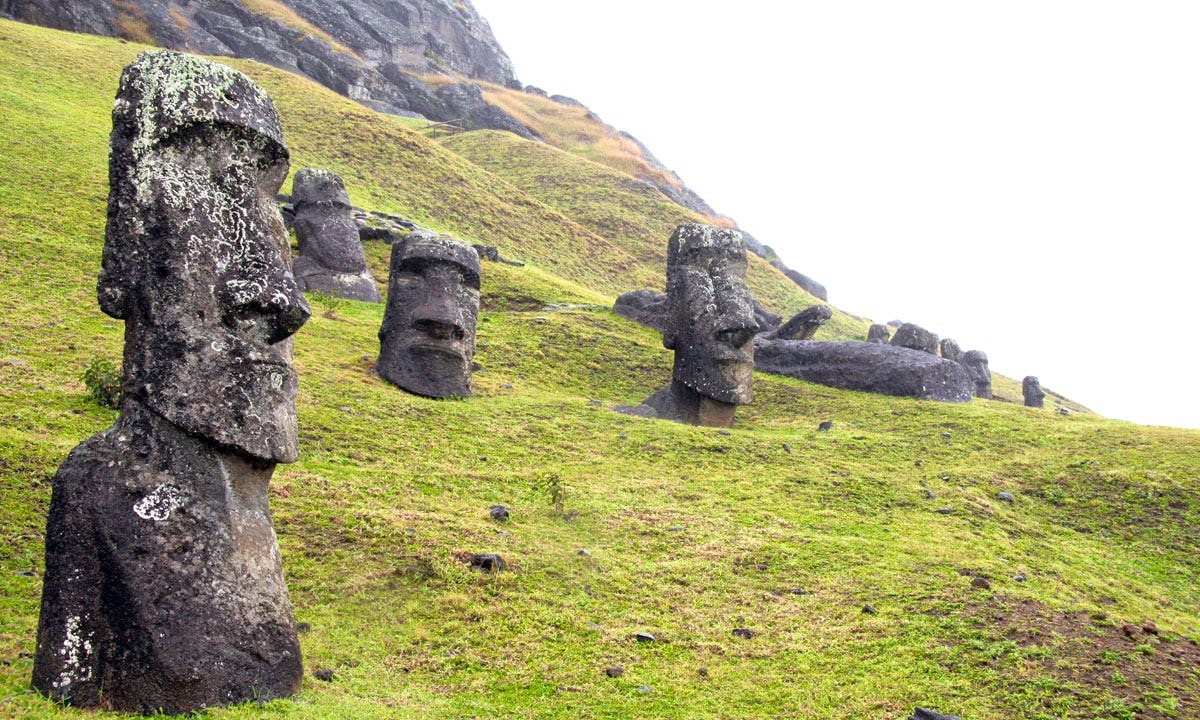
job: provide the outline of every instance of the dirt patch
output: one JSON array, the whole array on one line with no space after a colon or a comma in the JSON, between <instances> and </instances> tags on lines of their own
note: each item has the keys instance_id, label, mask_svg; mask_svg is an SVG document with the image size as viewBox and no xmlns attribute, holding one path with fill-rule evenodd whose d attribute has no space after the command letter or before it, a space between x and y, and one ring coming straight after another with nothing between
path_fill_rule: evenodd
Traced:
<instances>
[{"instance_id":1,"label":"dirt patch","mask_svg":"<svg viewBox=\"0 0 1200 720\"><path fill-rule=\"evenodd\" d=\"M1059 682L1062 690L1073 692L1085 704L1095 704L1104 710L1101 714L1078 716L1147 719L1200 718L1200 644L1158 629L1153 622L1118 623L1102 613L1062 612L1033 601L997 596L986 602L972 604L965 609L967 617L1016 646L1024 665L1024 678L1013 678L1019 685L1034 676Z\"/></svg>"}]
</instances>

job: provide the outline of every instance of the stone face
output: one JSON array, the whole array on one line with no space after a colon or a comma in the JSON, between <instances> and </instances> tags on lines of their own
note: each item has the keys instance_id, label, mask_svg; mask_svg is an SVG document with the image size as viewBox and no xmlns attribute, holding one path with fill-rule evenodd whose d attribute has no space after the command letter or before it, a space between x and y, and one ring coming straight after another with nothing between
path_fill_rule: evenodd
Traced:
<instances>
[{"instance_id":1,"label":"stone face","mask_svg":"<svg viewBox=\"0 0 1200 720\"><path fill-rule=\"evenodd\" d=\"M941 357L948 360L961 363L963 353L960 347L956 341L950 338L945 338L940 341L939 346Z\"/></svg>"},{"instance_id":2,"label":"stone face","mask_svg":"<svg viewBox=\"0 0 1200 720\"><path fill-rule=\"evenodd\" d=\"M973 383L975 397L986 399L992 399L992 381L986 353L978 350L972 350L964 353L960 362Z\"/></svg>"},{"instance_id":3,"label":"stone face","mask_svg":"<svg viewBox=\"0 0 1200 720\"><path fill-rule=\"evenodd\" d=\"M938 336L931 332L913 323L904 323L897 330L890 342L892 345L916 350L934 355L938 354Z\"/></svg>"},{"instance_id":4,"label":"stone face","mask_svg":"<svg viewBox=\"0 0 1200 720\"><path fill-rule=\"evenodd\" d=\"M876 343L882 343L886 344L890 342L891 335L891 331L888 325L876 323L871 325L868 331L867 342Z\"/></svg>"},{"instance_id":5,"label":"stone face","mask_svg":"<svg viewBox=\"0 0 1200 720\"><path fill-rule=\"evenodd\" d=\"M923 352L881 343L772 340L760 338L755 343L756 366L759 370L795 377L831 387L859 390L889 395L954 402L969 402L972 396L970 380L960 365Z\"/></svg>"},{"instance_id":6,"label":"stone face","mask_svg":"<svg viewBox=\"0 0 1200 720\"><path fill-rule=\"evenodd\" d=\"M614 313L664 333L671 323L666 293L650 289L641 289L628 292L618 297L614 303L613 309ZM769 332L778 327L782 319L779 315L772 313L764 308L752 297L753 312L758 328L758 332Z\"/></svg>"},{"instance_id":7,"label":"stone face","mask_svg":"<svg viewBox=\"0 0 1200 720\"><path fill-rule=\"evenodd\" d=\"M770 339L801 340L811 339L818 329L827 323L832 318L832 310L826 305L813 305L798 313L786 323L766 336Z\"/></svg>"},{"instance_id":8,"label":"stone face","mask_svg":"<svg viewBox=\"0 0 1200 720\"><path fill-rule=\"evenodd\" d=\"M267 487L275 465L298 457L291 338L310 312L290 272L287 239L274 196L287 173L288 156L272 101L243 74L189 55L145 52L124 71L114 106L108 222L98 294L103 312L126 322L122 406L117 423L74 449L54 478L46 535L46 568L32 684L49 697L73 705L137 712L189 712L210 706L290 695L299 689L303 665L267 501Z\"/></svg>"},{"instance_id":9,"label":"stone face","mask_svg":"<svg viewBox=\"0 0 1200 720\"><path fill-rule=\"evenodd\" d=\"M678 227L668 243L667 300L669 324L663 336L664 346L675 351L672 384L669 395L688 423L730 426L735 406L750 403L754 365L754 336L759 328L754 312L754 302L744 284L747 258L738 232L711 226L692 224ZM660 417L674 416L657 407Z\"/></svg>"},{"instance_id":10,"label":"stone face","mask_svg":"<svg viewBox=\"0 0 1200 720\"><path fill-rule=\"evenodd\" d=\"M1044 403L1045 393L1041 388L1039 379L1034 376L1027 376L1023 379L1022 386L1025 407L1044 408Z\"/></svg>"},{"instance_id":11,"label":"stone face","mask_svg":"<svg viewBox=\"0 0 1200 720\"><path fill-rule=\"evenodd\" d=\"M472 395L471 376L480 293L480 261L475 249L448 236L422 232L415 232L392 246L388 301L379 335L381 346L377 370L383 378L412 393L432 398L465 397Z\"/></svg>"},{"instance_id":12,"label":"stone face","mask_svg":"<svg viewBox=\"0 0 1200 720\"><path fill-rule=\"evenodd\" d=\"M351 205L341 177L327 170L316 168L303 168L294 175L292 198L294 213L293 223L301 254L294 264L294 273L302 290L326 292L337 297L378 303L379 296L375 281L368 268L357 225L351 215Z\"/></svg>"}]
</instances>

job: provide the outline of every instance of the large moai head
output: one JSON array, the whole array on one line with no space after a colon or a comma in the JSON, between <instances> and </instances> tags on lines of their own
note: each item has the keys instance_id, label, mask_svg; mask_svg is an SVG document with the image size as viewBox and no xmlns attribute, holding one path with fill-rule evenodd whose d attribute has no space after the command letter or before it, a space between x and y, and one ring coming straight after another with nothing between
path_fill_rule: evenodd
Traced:
<instances>
[{"instance_id":1,"label":"large moai head","mask_svg":"<svg viewBox=\"0 0 1200 720\"><path fill-rule=\"evenodd\" d=\"M381 347L377 370L382 377L412 393L433 398L466 397L471 395L471 372L480 295L480 261L475 249L446 235L417 232L393 244L387 305L379 335Z\"/></svg>"},{"instance_id":2,"label":"large moai head","mask_svg":"<svg viewBox=\"0 0 1200 720\"><path fill-rule=\"evenodd\" d=\"M1045 393L1041 387L1039 379L1035 376L1026 376L1023 380L1022 385L1024 402L1024 406L1036 408L1044 408L1044 403Z\"/></svg>"},{"instance_id":3,"label":"large moai head","mask_svg":"<svg viewBox=\"0 0 1200 720\"><path fill-rule=\"evenodd\" d=\"M700 224L678 226L669 241L667 268L667 295L669 326L664 333L664 346L675 351L673 379L704 397L730 405L743 405L752 401L753 339L758 329L753 300L744 283L748 259L739 232Z\"/></svg>"},{"instance_id":4,"label":"large moai head","mask_svg":"<svg viewBox=\"0 0 1200 720\"><path fill-rule=\"evenodd\" d=\"M891 336L890 328L886 325L877 323L871 325L868 331L867 342L887 344L890 340Z\"/></svg>"},{"instance_id":5,"label":"large moai head","mask_svg":"<svg viewBox=\"0 0 1200 720\"><path fill-rule=\"evenodd\" d=\"M289 462L299 457L295 405L297 378L291 366L291 338L311 313L292 275L286 234L275 196L288 171L288 156L277 113L269 97L239 71L191 56L158 50L144 53L124 71L114 106L111 141L109 210L98 295L102 311L125 322L124 397L139 402L186 431L261 460Z\"/></svg>"},{"instance_id":6,"label":"large moai head","mask_svg":"<svg viewBox=\"0 0 1200 720\"><path fill-rule=\"evenodd\" d=\"M992 381L986 353L979 350L970 350L962 354L961 363L973 383L975 397L986 399L992 399Z\"/></svg>"}]
</instances>

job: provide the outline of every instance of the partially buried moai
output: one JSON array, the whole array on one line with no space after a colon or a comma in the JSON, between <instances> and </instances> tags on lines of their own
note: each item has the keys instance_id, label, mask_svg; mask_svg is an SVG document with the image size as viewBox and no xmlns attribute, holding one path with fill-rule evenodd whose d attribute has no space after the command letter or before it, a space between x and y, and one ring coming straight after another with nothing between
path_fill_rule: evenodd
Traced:
<instances>
[{"instance_id":1,"label":"partially buried moai","mask_svg":"<svg viewBox=\"0 0 1200 720\"><path fill-rule=\"evenodd\" d=\"M379 335L381 348L376 370L385 379L412 393L433 398L466 397L472 395L471 378L480 295L480 261L475 249L449 236L418 231L396 242L392 248L387 306Z\"/></svg>"},{"instance_id":2,"label":"partially buried moai","mask_svg":"<svg viewBox=\"0 0 1200 720\"><path fill-rule=\"evenodd\" d=\"M740 232L706 225L690 224L677 227L669 241L667 267L667 297L669 324L663 335L664 346L675 351L672 383L644 401L661 417L694 424L721 427L731 427L736 407L751 402L754 364L754 336L758 329L752 298L744 283L747 259Z\"/></svg>"},{"instance_id":3,"label":"partially buried moai","mask_svg":"<svg viewBox=\"0 0 1200 720\"><path fill-rule=\"evenodd\" d=\"M1035 408L1044 408L1044 403L1045 393L1041 387L1039 379L1035 376L1026 376L1023 380L1022 384L1024 403L1025 406Z\"/></svg>"},{"instance_id":4,"label":"partially buried moai","mask_svg":"<svg viewBox=\"0 0 1200 720\"><path fill-rule=\"evenodd\" d=\"M302 290L328 293L337 297L370 302L379 302L379 294L373 277L369 271L356 223L351 216L349 197L341 178L331 171L318 168L302 168L293 179L292 202L295 214L293 223L301 256L295 261L294 272Z\"/></svg>"},{"instance_id":5,"label":"partially buried moai","mask_svg":"<svg viewBox=\"0 0 1200 720\"><path fill-rule=\"evenodd\" d=\"M983 399L991 399L993 395L992 388L992 380L989 365L988 356L981 350L971 350L962 354L960 362L973 384L974 388L974 396Z\"/></svg>"},{"instance_id":6,"label":"partially buried moai","mask_svg":"<svg viewBox=\"0 0 1200 720\"><path fill-rule=\"evenodd\" d=\"M74 448L54 478L46 532L46 564L33 677L35 688L59 702L124 711L180 713L217 705L287 696L299 690L303 663L268 504L268 484L276 463L297 460L296 374L291 365L292 336L310 315L290 270L286 233L275 199L289 164L275 107L265 93L238 71L191 56L162 51L143 53L122 75L113 113L108 221L98 293L102 311L125 322L123 398L116 424Z\"/></svg>"}]
</instances>

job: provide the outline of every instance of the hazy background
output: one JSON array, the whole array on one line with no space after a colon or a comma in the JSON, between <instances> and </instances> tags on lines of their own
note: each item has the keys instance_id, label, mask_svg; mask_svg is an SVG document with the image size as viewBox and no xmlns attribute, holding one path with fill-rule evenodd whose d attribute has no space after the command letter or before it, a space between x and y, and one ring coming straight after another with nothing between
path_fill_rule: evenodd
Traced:
<instances>
[{"instance_id":1,"label":"hazy background","mask_svg":"<svg viewBox=\"0 0 1200 720\"><path fill-rule=\"evenodd\" d=\"M526 83L578 98L612 125L635 135L711 204L778 252L788 265L827 285L832 304L879 321L905 319L989 354L992 370L1020 379L1026 374L1105 415L1145 423L1200 427L1195 249L1200 230L1200 2L1126 2L866 0L710 3L675 0L584 2L553 0L474 0Z\"/></svg>"}]
</instances>

